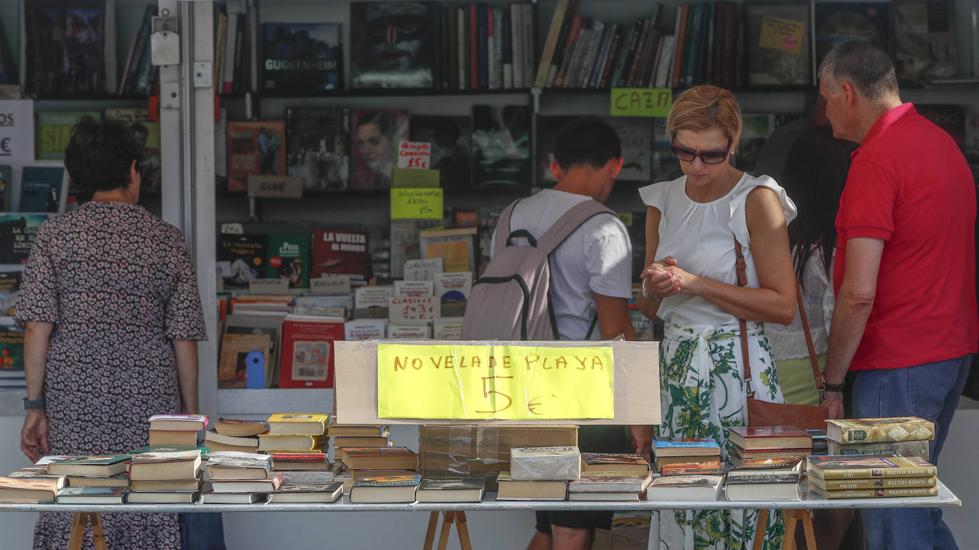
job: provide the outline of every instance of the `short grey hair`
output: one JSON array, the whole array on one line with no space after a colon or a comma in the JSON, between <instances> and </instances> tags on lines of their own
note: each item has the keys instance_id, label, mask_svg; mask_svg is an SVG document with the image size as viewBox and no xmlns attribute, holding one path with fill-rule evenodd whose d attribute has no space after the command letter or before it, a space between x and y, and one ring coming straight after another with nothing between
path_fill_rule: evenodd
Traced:
<instances>
[{"instance_id":1,"label":"short grey hair","mask_svg":"<svg viewBox=\"0 0 979 550\"><path fill-rule=\"evenodd\" d=\"M851 81L860 94L873 101L879 100L889 94L897 94L899 90L893 61L885 51L871 42L860 40L855 40L840 44L831 50L820 64L819 73L821 78L828 76L836 82Z\"/></svg>"}]
</instances>

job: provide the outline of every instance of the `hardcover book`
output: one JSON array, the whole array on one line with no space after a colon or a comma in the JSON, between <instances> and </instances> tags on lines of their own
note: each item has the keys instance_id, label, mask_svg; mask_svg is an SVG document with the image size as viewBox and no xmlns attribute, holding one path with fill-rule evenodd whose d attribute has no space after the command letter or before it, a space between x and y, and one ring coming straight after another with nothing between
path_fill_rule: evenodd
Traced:
<instances>
[{"instance_id":1,"label":"hardcover book","mask_svg":"<svg viewBox=\"0 0 979 550\"><path fill-rule=\"evenodd\" d=\"M327 431L327 424L329 420L329 415L320 413L275 413L270 416L267 421L269 427L267 435L312 435L316 436L325 434Z\"/></svg>"},{"instance_id":2,"label":"hardcover book","mask_svg":"<svg viewBox=\"0 0 979 550\"><path fill-rule=\"evenodd\" d=\"M20 214L0 213L0 264L26 264L29 257L30 251L40 226L48 219L48 214Z\"/></svg>"},{"instance_id":3,"label":"hardcover book","mask_svg":"<svg viewBox=\"0 0 979 550\"><path fill-rule=\"evenodd\" d=\"M109 477L126 471L130 459L130 455L113 455L109 456L83 456L65 457L47 465L47 473L54 475L68 475L90 477Z\"/></svg>"},{"instance_id":4,"label":"hardcover book","mask_svg":"<svg viewBox=\"0 0 979 550\"><path fill-rule=\"evenodd\" d=\"M525 105L474 105L472 109L473 127L472 143L473 147L473 184L480 187L505 187L510 188L528 186L531 180L531 109Z\"/></svg>"},{"instance_id":5,"label":"hardcover book","mask_svg":"<svg viewBox=\"0 0 979 550\"><path fill-rule=\"evenodd\" d=\"M390 188L393 171L397 164L397 155L400 142L409 139L409 117L407 111L395 110L354 110L351 116L351 169L350 180L352 189L360 191L384 189Z\"/></svg>"},{"instance_id":6,"label":"hardcover book","mask_svg":"<svg viewBox=\"0 0 979 550\"><path fill-rule=\"evenodd\" d=\"M866 479L827 480L817 477L811 477L809 481L809 486L822 491L863 490L907 488L928 488L937 486L937 477L921 477L907 478L901 477Z\"/></svg>"},{"instance_id":7,"label":"hardcover book","mask_svg":"<svg viewBox=\"0 0 979 550\"><path fill-rule=\"evenodd\" d=\"M802 460L794 458L785 458L783 459L747 459L739 461L727 472L726 484L747 483L796 483L800 482Z\"/></svg>"},{"instance_id":8,"label":"hardcover book","mask_svg":"<svg viewBox=\"0 0 979 550\"><path fill-rule=\"evenodd\" d=\"M827 436L829 440L844 444L857 443L872 443L914 441L929 441L935 438L935 427L931 421L915 417L891 417L889 418L839 419L827 421Z\"/></svg>"},{"instance_id":9,"label":"hardcover book","mask_svg":"<svg viewBox=\"0 0 979 550\"><path fill-rule=\"evenodd\" d=\"M431 144L430 168L438 171L441 186L448 188L469 186L471 178L471 122L469 117L412 115L410 122L410 140L416 142L426 142Z\"/></svg>"},{"instance_id":10,"label":"hardcover book","mask_svg":"<svg viewBox=\"0 0 979 550\"><path fill-rule=\"evenodd\" d=\"M263 421L256 421L237 419L223 418L219 418L215 424L214 429L217 433L225 436L238 437L245 437L254 436L268 431L269 427L267 423Z\"/></svg>"},{"instance_id":11,"label":"hardcover book","mask_svg":"<svg viewBox=\"0 0 979 550\"><path fill-rule=\"evenodd\" d=\"M743 449L788 449L811 448L811 437L807 432L794 427L776 426L774 427L735 427L729 429L729 441Z\"/></svg>"},{"instance_id":12,"label":"hardcover book","mask_svg":"<svg viewBox=\"0 0 979 550\"><path fill-rule=\"evenodd\" d=\"M815 7L816 67L820 64L825 56L837 45L854 40L870 41L888 50L889 3L883 2L864 3L820 2Z\"/></svg>"},{"instance_id":13,"label":"hardcover book","mask_svg":"<svg viewBox=\"0 0 979 550\"><path fill-rule=\"evenodd\" d=\"M313 234L312 241L312 264L310 272L310 278L319 278L326 274L339 274L350 275L352 285L356 287L365 285L370 275L371 263L368 242L368 233L364 231L348 230L316 229Z\"/></svg>"},{"instance_id":14,"label":"hardcover book","mask_svg":"<svg viewBox=\"0 0 979 550\"><path fill-rule=\"evenodd\" d=\"M268 246L268 236L259 234L222 234L218 234L217 261L217 272L223 283L224 289L247 289L251 281L261 278L267 273L266 261Z\"/></svg>"},{"instance_id":15,"label":"hardcover book","mask_svg":"<svg viewBox=\"0 0 979 550\"><path fill-rule=\"evenodd\" d=\"M127 491L125 487L67 487L58 492L57 501L60 504L78 505L93 504L122 504Z\"/></svg>"},{"instance_id":16,"label":"hardcover book","mask_svg":"<svg viewBox=\"0 0 979 550\"><path fill-rule=\"evenodd\" d=\"M351 35L351 67L352 89L387 88L426 88L434 86L435 36L435 4L431 2L351 2L350 7Z\"/></svg>"},{"instance_id":17,"label":"hardcover book","mask_svg":"<svg viewBox=\"0 0 979 550\"><path fill-rule=\"evenodd\" d=\"M218 373L218 383L220 388L248 388L248 363L253 354L257 354L266 368L262 372L268 372L271 367L272 336L268 334L246 334L226 333L222 336ZM268 387L267 379L262 386Z\"/></svg>"},{"instance_id":18,"label":"hardcover book","mask_svg":"<svg viewBox=\"0 0 979 550\"><path fill-rule=\"evenodd\" d=\"M810 6L805 4L752 4L745 4L747 67L747 79L749 86L780 86L795 85L802 86L811 84L812 80L810 34Z\"/></svg>"},{"instance_id":19,"label":"hardcover book","mask_svg":"<svg viewBox=\"0 0 979 550\"><path fill-rule=\"evenodd\" d=\"M288 315L283 323L282 342L282 352L280 360L281 369L279 379L279 388L333 388L333 365L334 357L333 342L344 338L343 320L310 316Z\"/></svg>"},{"instance_id":20,"label":"hardcover book","mask_svg":"<svg viewBox=\"0 0 979 550\"><path fill-rule=\"evenodd\" d=\"M25 3L26 59L26 78L25 87L28 92L40 96L91 96L114 92L115 83L107 80L108 63L115 67L114 35L116 30L107 26L107 21L115 22L115 14L106 8L114 8L114 4L99 0L91 1L81 0L72 2L38 0Z\"/></svg>"},{"instance_id":21,"label":"hardcover book","mask_svg":"<svg viewBox=\"0 0 979 550\"><path fill-rule=\"evenodd\" d=\"M228 192L247 192L248 175L285 175L285 124L281 121L230 121L227 125Z\"/></svg>"},{"instance_id":22,"label":"hardcover book","mask_svg":"<svg viewBox=\"0 0 979 550\"><path fill-rule=\"evenodd\" d=\"M893 456L889 457L875 456L857 456L847 457L825 456L823 457L810 457L808 461L808 470L810 477L817 477L826 480L883 478L896 477L932 477L937 475L937 468L920 457L907 457Z\"/></svg>"},{"instance_id":23,"label":"hardcover book","mask_svg":"<svg viewBox=\"0 0 979 550\"><path fill-rule=\"evenodd\" d=\"M664 457L687 456L720 456L720 448L718 444L715 440L708 438L696 438L668 439L654 438L652 445L652 449L656 458Z\"/></svg>"},{"instance_id":24,"label":"hardcover book","mask_svg":"<svg viewBox=\"0 0 979 550\"><path fill-rule=\"evenodd\" d=\"M149 418L150 428L160 430L187 431L198 431L206 429L208 425L208 417L205 415L189 414L176 414L172 415L154 415Z\"/></svg>"},{"instance_id":25,"label":"hardcover book","mask_svg":"<svg viewBox=\"0 0 979 550\"><path fill-rule=\"evenodd\" d=\"M290 288L309 288L310 250L310 235L306 233L270 233L267 238L267 248L269 255L266 274L268 278L287 280Z\"/></svg>"},{"instance_id":26,"label":"hardcover book","mask_svg":"<svg viewBox=\"0 0 979 550\"><path fill-rule=\"evenodd\" d=\"M660 477L653 479L646 492L646 501L665 501L718 500L723 482L723 475L679 475L677 476Z\"/></svg>"},{"instance_id":27,"label":"hardcover book","mask_svg":"<svg viewBox=\"0 0 979 550\"><path fill-rule=\"evenodd\" d=\"M917 81L933 78L937 79L954 77L957 72L956 39L954 30L953 7L951 0L898 0L893 2L894 20L894 58L897 78L904 81Z\"/></svg>"},{"instance_id":28,"label":"hardcover book","mask_svg":"<svg viewBox=\"0 0 979 550\"><path fill-rule=\"evenodd\" d=\"M0 477L0 502L7 503L54 503L57 495L64 487L64 477L32 478L10 477Z\"/></svg>"},{"instance_id":29,"label":"hardcover book","mask_svg":"<svg viewBox=\"0 0 979 550\"><path fill-rule=\"evenodd\" d=\"M600 472L604 473L613 472L622 473L620 472L641 474L649 472L649 464L645 458L633 453L606 453L582 452L581 455L583 472L589 473L594 472Z\"/></svg>"},{"instance_id":30,"label":"hardcover book","mask_svg":"<svg viewBox=\"0 0 979 550\"><path fill-rule=\"evenodd\" d=\"M855 499L888 498L927 497L933 497L938 495L938 487L920 487L918 488L901 488L879 489L853 490L825 491L818 489L812 490L816 495L828 499Z\"/></svg>"},{"instance_id":31,"label":"hardcover book","mask_svg":"<svg viewBox=\"0 0 979 550\"><path fill-rule=\"evenodd\" d=\"M297 107L286 109L286 119L287 171L288 175L302 178L304 191L343 191L349 188L350 167L349 144L350 135L349 116L347 109L336 107L317 107L301 108Z\"/></svg>"},{"instance_id":32,"label":"hardcover book","mask_svg":"<svg viewBox=\"0 0 979 550\"><path fill-rule=\"evenodd\" d=\"M584 472L580 479L569 482L568 489L569 493L608 493L621 492L637 494L646 490L652 479L651 474L647 471L645 475L623 472L602 472L596 473Z\"/></svg>"},{"instance_id":33,"label":"hardcover book","mask_svg":"<svg viewBox=\"0 0 979 550\"><path fill-rule=\"evenodd\" d=\"M273 503L331 503L339 499L343 493L343 486L341 482L319 483L292 483L287 480L270 497L269 501Z\"/></svg>"},{"instance_id":34,"label":"hardcover book","mask_svg":"<svg viewBox=\"0 0 979 550\"><path fill-rule=\"evenodd\" d=\"M422 480L416 492L417 502L481 502L485 487L485 481L478 478L426 479Z\"/></svg>"},{"instance_id":35,"label":"hardcover book","mask_svg":"<svg viewBox=\"0 0 979 550\"><path fill-rule=\"evenodd\" d=\"M35 154L37 159L52 159L59 160L64 158L64 152L70 140L74 127L86 117L98 121L103 117L99 111L38 111L36 115L37 124L36 137L36 149Z\"/></svg>"},{"instance_id":36,"label":"hardcover book","mask_svg":"<svg viewBox=\"0 0 979 550\"><path fill-rule=\"evenodd\" d=\"M509 471L501 471L497 477L498 491L497 500L549 500L562 501L566 499L568 482L564 480L549 480L545 481L539 480L513 480Z\"/></svg>"},{"instance_id":37,"label":"hardcover book","mask_svg":"<svg viewBox=\"0 0 979 550\"><path fill-rule=\"evenodd\" d=\"M262 23L263 43L263 58L262 63L263 89L268 92L287 92L296 95L308 95L336 90L342 87L342 60L340 23Z\"/></svg>"},{"instance_id":38,"label":"hardcover book","mask_svg":"<svg viewBox=\"0 0 979 550\"><path fill-rule=\"evenodd\" d=\"M924 439L919 441L912 441L877 443L865 443L843 444L833 441L828 441L827 455L876 455L889 456L896 455L908 457L915 456L925 459L929 459L929 441Z\"/></svg>"},{"instance_id":39,"label":"hardcover book","mask_svg":"<svg viewBox=\"0 0 979 550\"><path fill-rule=\"evenodd\" d=\"M404 474L406 475L374 476L366 476L354 481L350 494L350 502L355 503L414 502L416 489L421 484L421 476L417 474Z\"/></svg>"},{"instance_id":40,"label":"hardcover book","mask_svg":"<svg viewBox=\"0 0 979 550\"><path fill-rule=\"evenodd\" d=\"M23 212L63 213L66 205L67 182L66 171L63 166L24 166L22 172L19 210Z\"/></svg>"},{"instance_id":41,"label":"hardcover book","mask_svg":"<svg viewBox=\"0 0 979 550\"><path fill-rule=\"evenodd\" d=\"M415 470L418 466L418 455L405 447L344 447L343 452L343 462L348 468L358 470L392 470L396 469L407 470Z\"/></svg>"},{"instance_id":42,"label":"hardcover book","mask_svg":"<svg viewBox=\"0 0 979 550\"><path fill-rule=\"evenodd\" d=\"M13 172L11 165L3 164L0 167L0 212L9 211L13 211L13 182L12 178Z\"/></svg>"}]
</instances>

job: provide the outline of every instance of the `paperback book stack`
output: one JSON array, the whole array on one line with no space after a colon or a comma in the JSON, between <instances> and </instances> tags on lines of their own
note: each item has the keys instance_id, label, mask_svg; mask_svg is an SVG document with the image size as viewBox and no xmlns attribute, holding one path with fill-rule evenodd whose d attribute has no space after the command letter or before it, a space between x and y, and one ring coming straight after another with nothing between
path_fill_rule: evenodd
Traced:
<instances>
[{"instance_id":1,"label":"paperback book stack","mask_svg":"<svg viewBox=\"0 0 979 550\"><path fill-rule=\"evenodd\" d=\"M417 477L420 482L420 477L417 473L419 464L417 454L405 447L346 447L344 451L342 461L348 471L349 478L345 478L344 482L350 487L351 502L413 502L415 498L414 491L419 483L408 483ZM370 490L358 490L359 487Z\"/></svg>"},{"instance_id":2,"label":"paperback book stack","mask_svg":"<svg viewBox=\"0 0 979 550\"><path fill-rule=\"evenodd\" d=\"M327 444L327 422L330 415L323 413L300 414L286 413L277 413L270 416L267 421L268 432L259 435L259 443L258 450L264 452L297 452L301 453L314 452L323 452Z\"/></svg>"},{"instance_id":3,"label":"paperback book stack","mask_svg":"<svg viewBox=\"0 0 979 550\"><path fill-rule=\"evenodd\" d=\"M343 425L331 423L328 428L328 432L333 445L334 453L334 460L338 462L342 460L344 454L343 449L347 447L384 447L391 446L389 425Z\"/></svg>"},{"instance_id":4,"label":"paperback book stack","mask_svg":"<svg viewBox=\"0 0 979 550\"><path fill-rule=\"evenodd\" d=\"M935 434L934 424L930 421L914 417L891 417L889 418L841 419L827 421L828 455L879 455L886 456L892 454L908 457L918 457L929 460L929 445Z\"/></svg>"},{"instance_id":5,"label":"paperback book stack","mask_svg":"<svg viewBox=\"0 0 979 550\"><path fill-rule=\"evenodd\" d=\"M149 447L183 447L188 449L197 448L201 431L206 429L208 425L208 417L203 415L154 415L149 420L150 425L149 434Z\"/></svg>"},{"instance_id":6,"label":"paperback book stack","mask_svg":"<svg viewBox=\"0 0 979 550\"><path fill-rule=\"evenodd\" d=\"M130 455L112 455L110 456L87 456L57 457L47 465L46 471L47 475L65 476L67 486L58 496L58 503L89 504L122 504L129 485L126 472L130 462Z\"/></svg>"},{"instance_id":7,"label":"paperback book stack","mask_svg":"<svg viewBox=\"0 0 979 550\"><path fill-rule=\"evenodd\" d=\"M497 500L565 500L567 496L568 482L581 479L581 455L577 447L567 446L557 447L524 447L511 449L509 472L501 472L498 477L498 491Z\"/></svg>"},{"instance_id":8,"label":"paperback book stack","mask_svg":"<svg viewBox=\"0 0 979 550\"><path fill-rule=\"evenodd\" d=\"M130 503L165 503L188 504L196 502L199 494L200 476L202 457L200 449L166 452L145 452L133 454L129 470L130 490L127 500Z\"/></svg>"},{"instance_id":9,"label":"paperback book stack","mask_svg":"<svg viewBox=\"0 0 979 550\"><path fill-rule=\"evenodd\" d=\"M663 476L686 475L723 475L723 468L720 458L720 448L717 442L712 439L703 438L663 439L655 438L652 445L653 454L657 471Z\"/></svg>"},{"instance_id":10,"label":"paperback book stack","mask_svg":"<svg viewBox=\"0 0 979 550\"><path fill-rule=\"evenodd\" d=\"M920 457L893 456L836 456L810 457L807 474L809 489L813 494L828 499L918 497L938 496L937 467Z\"/></svg>"},{"instance_id":11,"label":"paperback book stack","mask_svg":"<svg viewBox=\"0 0 979 550\"><path fill-rule=\"evenodd\" d=\"M206 465L208 481L206 490L202 495L201 501L205 504L249 504L266 501L269 495L281 486L284 478L283 474L272 474L272 457L268 455L230 451L218 451L210 454Z\"/></svg>"},{"instance_id":12,"label":"paperback book stack","mask_svg":"<svg viewBox=\"0 0 979 550\"><path fill-rule=\"evenodd\" d=\"M803 459L787 456L786 458L756 458L744 459L735 464L726 476L725 491L728 500L735 501L801 500L800 484Z\"/></svg>"},{"instance_id":13,"label":"paperback book stack","mask_svg":"<svg viewBox=\"0 0 979 550\"><path fill-rule=\"evenodd\" d=\"M794 458L800 460L812 454L813 444L812 436L807 432L799 428L786 426L776 426L772 427L734 427L729 430L729 461L733 464L745 459L786 458Z\"/></svg>"},{"instance_id":14,"label":"paperback book stack","mask_svg":"<svg viewBox=\"0 0 979 550\"><path fill-rule=\"evenodd\" d=\"M268 424L263 421L253 421L221 418L215 424L213 429L205 432L205 443L210 451L232 451L250 453L257 452L259 444L258 435L268 432Z\"/></svg>"},{"instance_id":15,"label":"paperback book stack","mask_svg":"<svg viewBox=\"0 0 979 550\"><path fill-rule=\"evenodd\" d=\"M717 442L708 438L687 438L675 439L655 438L652 445L656 468L660 472L660 476L653 479L646 492L646 500L655 501L691 501L716 500L720 493L723 480L723 466L720 459L720 448Z\"/></svg>"},{"instance_id":16,"label":"paperback book stack","mask_svg":"<svg viewBox=\"0 0 979 550\"><path fill-rule=\"evenodd\" d=\"M648 462L641 456L630 453L623 454L613 453L586 453L581 453L582 473L578 480L570 481L568 485L568 499L572 501L640 501L645 495L646 490L652 479Z\"/></svg>"}]
</instances>

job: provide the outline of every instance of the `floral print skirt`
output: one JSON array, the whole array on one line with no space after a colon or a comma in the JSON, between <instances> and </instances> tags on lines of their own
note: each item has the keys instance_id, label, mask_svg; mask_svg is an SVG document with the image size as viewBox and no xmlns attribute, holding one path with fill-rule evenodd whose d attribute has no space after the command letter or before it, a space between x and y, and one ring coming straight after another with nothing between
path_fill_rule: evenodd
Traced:
<instances>
[{"instance_id":1,"label":"floral print skirt","mask_svg":"<svg viewBox=\"0 0 979 550\"><path fill-rule=\"evenodd\" d=\"M746 390L743 373L738 325L712 326L680 326L668 323L660 349L661 400L663 415L658 434L665 438L710 437L721 445L722 460L727 461L727 429L747 424ZM679 511L661 514L661 548L676 549L751 549L758 511L731 511ZM757 399L773 402L783 402L771 347L760 323L748 323L749 356L752 369L751 385ZM780 513L774 513L770 517L763 548L773 550L781 547L784 531Z\"/></svg>"}]
</instances>

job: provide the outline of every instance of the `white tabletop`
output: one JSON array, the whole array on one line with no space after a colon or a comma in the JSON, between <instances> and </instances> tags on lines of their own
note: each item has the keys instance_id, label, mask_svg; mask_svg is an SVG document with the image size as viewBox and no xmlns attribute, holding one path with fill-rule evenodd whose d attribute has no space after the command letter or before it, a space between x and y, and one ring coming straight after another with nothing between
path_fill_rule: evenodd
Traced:
<instances>
[{"instance_id":1,"label":"white tabletop","mask_svg":"<svg viewBox=\"0 0 979 550\"><path fill-rule=\"evenodd\" d=\"M0 512L86 512L109 513L272 512L376 512L383 511L406 512L450 511L559 510L604 510L623 511L703 509L782 509L881 508L929 508L961 506L961 500L939 480L939 495L932 497L924 497L828 500L809 495L802 501L649 501L633 502L551 501L496 501L496 493L487 493L481 503L403 503L381 504L351 504L348 497L331 504L295 504L273 503L247 504L167 504L78 505L54 504L0 504Z\"/></svg>"}]
</instances>

